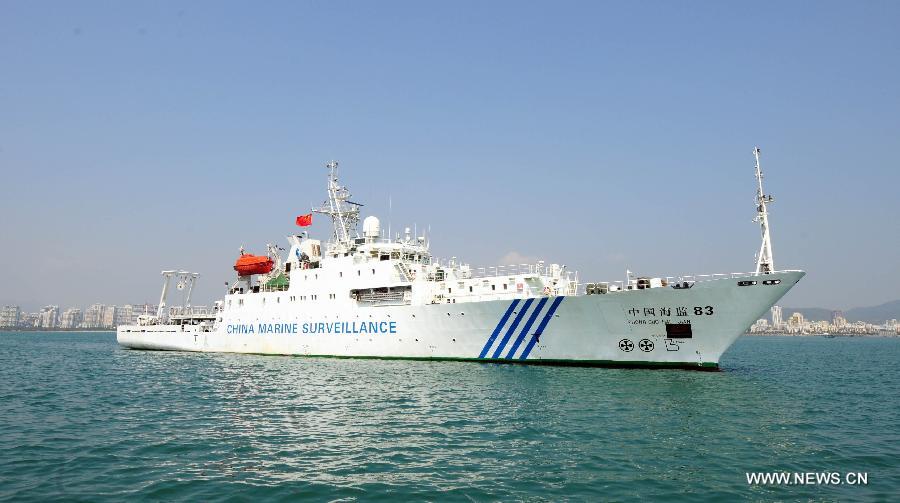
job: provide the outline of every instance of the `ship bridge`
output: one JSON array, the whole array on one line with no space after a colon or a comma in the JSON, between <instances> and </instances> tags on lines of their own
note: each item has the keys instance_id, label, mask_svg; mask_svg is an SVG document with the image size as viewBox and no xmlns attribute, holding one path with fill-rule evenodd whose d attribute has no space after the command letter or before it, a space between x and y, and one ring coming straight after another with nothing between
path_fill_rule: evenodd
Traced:
<instances>
[{"instance_id":1,"label":"ship bridge","mask_svg":"<svg viewBox=\"0 0 900 503\"><path fill-rule=\"evenodd\" d=\"M351 192L338 181L338 164L333 161L325 165L328 170L328 200L311 211L331 217L332 233L327 243L301 235L288 236L290 247L285 257L281 256L279 248L269 244L268 256L273 268L264 274L241 276L229 289L229 294L239 296L226 302L226 306L244 305L251 300L239 297L251 294L284 294L288 303L328 302L353 306L418 305L485 301L551 295L573 295L578 289L577 276L556 263L545 267L544 262L475 269L453 257L445 261L435 259L430 252L430 243L425 235L419 235L408 227L395 237L385 236L378 217L368 215L363 222L362 236L357 232L361 203L351 201ZM280 295L275 298L275 304L281 303Z\"/></svg>"}]
</instances>

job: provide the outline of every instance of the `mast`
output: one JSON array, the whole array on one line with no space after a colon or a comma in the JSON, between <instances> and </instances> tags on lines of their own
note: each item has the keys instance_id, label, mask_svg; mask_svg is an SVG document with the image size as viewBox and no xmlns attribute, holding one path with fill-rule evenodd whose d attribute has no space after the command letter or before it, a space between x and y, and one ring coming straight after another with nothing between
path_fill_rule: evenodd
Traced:
<instances>
[{"instance_id":1,"label":"mast","mask_svg":"<svg viewBox=\"0 0 900 503\"><path fill-rule=\"evenodd\" d=\"M759 147L755 147L753 151L755 158L755 175L758 183L756 200L757 202L757 215L754 221L760 223L762 239L760 250L757 256L756 274L767 274L774 271L774 266L767 210L767 204L775 201L773 196L764 194L762 183L763 175L761 171L759 160L760 151Z\"/></svg>"},{"instance_id":2,"label":"mast","mask_svg":"<svg viewBox=\"0 0 900 503\"><path fill-rule=\"evenodd\" d=\"M332 218L333 228L333 233L329 248L331 252L336 254L348 251L352 245L352 239L358 236L357 229L359 218L359 208L362 204L350 201L351 194L347 188L340 185L338 181L338 165L337 161L330 161L325 167L329 170L328 181L328 199L318 208L313 208L312 212L328 215Z\"/></svg>"}]
</instances>

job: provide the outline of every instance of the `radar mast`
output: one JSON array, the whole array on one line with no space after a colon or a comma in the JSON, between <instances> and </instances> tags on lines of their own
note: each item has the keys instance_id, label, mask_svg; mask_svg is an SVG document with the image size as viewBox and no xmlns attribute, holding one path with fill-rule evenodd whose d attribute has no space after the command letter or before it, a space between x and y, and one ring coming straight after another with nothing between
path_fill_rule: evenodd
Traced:
<instances>
[{"instance_id":1,"label":"radar mast","mask_svg":"<svg viewBox=\"0 0 900 503\"><path fill-rule=\"evenodd\" d=\"M753 151L755 158L755 174L758 184L756 200L757 202L757 215L753 221L760 224L762 239L760 250L757 256L756 274L767 274L774 271L774 266L770 233L767 209L767 204L774 202L774 196L764 194L762 183L763 175L761 171L759 159L760 153L759 147L755 147Z\"/></svg>"},{"instance_id":2,"label":"radar mast","mask_svg":"<svg viewBox=\"0 0 900 503\"><path fill-rule=\"evenodd\" d=\"M332 161L324 166L329 170L328 183L328 199L318 208L312 208L313 212L330 216L333 224L333 234L329 249L333 254L346 253L351 247L353 238L358 237L357 226L359 219L359 208L362 204L350 201L351 194L347 188L338 183L338 165L337 161Z\"/></svg>"}]
</instances>

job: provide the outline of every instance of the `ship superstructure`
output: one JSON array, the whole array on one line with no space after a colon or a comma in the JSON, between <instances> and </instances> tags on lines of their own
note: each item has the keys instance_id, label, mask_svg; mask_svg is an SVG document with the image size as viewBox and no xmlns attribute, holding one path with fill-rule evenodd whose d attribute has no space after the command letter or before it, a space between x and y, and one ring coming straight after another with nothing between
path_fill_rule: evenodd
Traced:
<instances>
[{"instance_id":1,"label":"ship superstructure","mask_svg":"<svg viewBox=\"0 0 900 503\"><path fill-rule=\"evenodd\" d=\"M401 235L386 237L376 216L366 216L358 233L361 204L351 201L350 191L339 183L337 162L327 163L327 201L312 212L330 217L333 232L325 244L302 233L289 236L287 250L269 244L265 256L242 253L234 267L237 275L224 298L209 311L185 306L165 308L168 285L164 287L158 315L141 318L139 325L119 327L117 338L122 345L135 348L321 356L471 360L507 362L716 368L723 351L805 274L801 271L772 271L767 218L763 228L768 268L759 265L757 272L699 276L629 278L620 282L580 283L576 274L560 264L539 262L477 269L454 258L442 262L431 256L428 236L414 234L407 227ZM179 271L193 285L198 275ZM766 201L760 200L764 220Z\"/></svg>"}]
</instances>

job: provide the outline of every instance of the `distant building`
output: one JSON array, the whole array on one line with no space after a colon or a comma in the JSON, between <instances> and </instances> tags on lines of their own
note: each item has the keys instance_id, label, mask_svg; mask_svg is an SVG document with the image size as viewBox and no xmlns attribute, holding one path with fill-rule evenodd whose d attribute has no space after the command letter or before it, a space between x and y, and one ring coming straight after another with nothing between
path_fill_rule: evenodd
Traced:
<instances>
[{"instance_id":1,"label":"distant building","mask_svg":"<svg viewBox=\"0 0 900 503\"><path fill-rule=\"evenodd\" d=\"M838 328L842 327L847 324L847 323L842 311L836 310L831 312L831 323L834 327L838 327Z\"/></svg>"},{"instance_id":2,"label":"distant building","mask_svg":"<svg viewBox=\"0 0 900 503\"><path fill-rule=\"evenodd\" d=\"M751 327L750 332L755 333L765 332L769 327L769 322L767 318L763 318L756 321Z\"/></svg>"},{"instance_id":3,"label":"distant building","mask_svg":"<svg viewBox=\"0 0 900 503\"><path fill-rule=\"evenodd\" d=\"M22 313L20 317L19 327L24 328L39 328L40 326L41 318L40 313Z\"/></svg>"},{"instance_id":4,"label":"distant building","mask_svg":"<svg viewBox=\"0 0 900 503\"><path fill-rule=\"evenodd\" d=\"M15 328L19 326L21 315L22 314L19 306L4 306L0 312L0 328Z\"/></svg>"},{"instance_id":5,"label":"distant building","mask_svg":"<svg viewBox=\"0 0 900 503\"><path fill-rule=\"evenodd\" d=\"M156 314L157 307L155 305L145 304L130 304L122 306L116 306L115 323L116 326L125 325L133 325L137 324L137 317L143 314Z\"/></svg>"},{"instance_id":6,"label":"distant building","mask_svg":"<svg viewBox=\"0 0 900 503\"><path fill-rule=\"evenodd\" d=\"M783 316L782 307L778 306L773 306L771 309L772 322L773 328L777 329L781 327L783 322Z\"/></svg>"},{"instance_id":7,"label":"distant building","mask_svg":"<svg viewBox=\"0 0 900 503\"><path fill-rule=\"evenodd\" d=\"M102 328L102 324L104 320L104 314L106 306L102 304L93 304L85 310L81 327L87 329L95 329Z\"/></svg>"},{"instance_id":8,"label":"distant building","mask_svg":"<svg viewBox=\"0 0 900 503\"><path fill-rule=\"evenodd\" d=\"M102 315L101 324L101 328L116 328L116 320L117 306L105 306Z\"/></svg>"},{"instance_id":9,"label":"distant building","mask_svg":"<svg viewBox=\"0 0 900 503\"><path fill-rule=\"evenodd\" d=\"M78 328L81 326L83 319L83 314L80 308L69 308L63 312L60 318L60 328L71 329Z\"/></svg>"},{"instance_id":10,"label":"distant building","mask_svg":"<svg viewBox=\"0 0 900 503\"><path fill-rule=\"evenodd\" d=\"M51 329L59 327L59 306L52 305L50 306L46 306L42 308L39 314L39 327Z\"/></svg>"},{"instance_id":11,"label":"distant building","mask_svg":"<svg viewBox=\"0 0 900 503\"><path fill-rule=\"evenodd\" d=\"M805 317L801 314L803 313L795 312L790 317L788 321L788 325L793 328L802 328L805 322Z\"/></svg>"},{"instance_id":12,"label":"distant building","mask_svg":"<svg viewBox=\"0 0 900 503\"><path fill-rule=\"evenodd\" d=\"M134 310L133 306L129 304L130 305L118 306L116 307L115 320L115 326L127 325L131 325L134 317Z\"/></svg>"},{"instance_id":13,"label":"distant building","mask_svg":"<svg viewBox=\"0 0 900 503\"><path fill-rule=\"evenodd\" d=\"M133 318L131 324L137 324L137 317L141 315L146 314L156 315L158 307L157 305L147 304L133 304L132 307L133 314Z\"/></svg>"}]
</instances>

